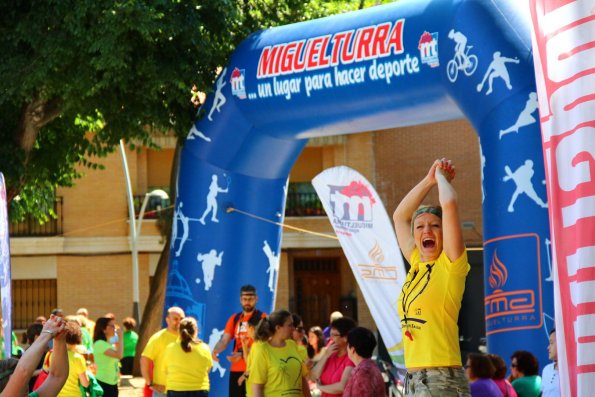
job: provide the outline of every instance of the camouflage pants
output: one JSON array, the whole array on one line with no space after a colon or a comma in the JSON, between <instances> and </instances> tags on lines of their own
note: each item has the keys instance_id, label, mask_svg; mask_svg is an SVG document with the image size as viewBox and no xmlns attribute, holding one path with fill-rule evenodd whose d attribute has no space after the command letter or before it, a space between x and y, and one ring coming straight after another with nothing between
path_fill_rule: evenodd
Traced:
<instances>
[{"instance_id":1,"label":"camouflage pants","mask_svg":"<svg viewBox=\"0 0 595 397\"><path fill-rule=\"evenodd\" d=\"M438 368L430 368L406 374L405 385L405 392L407 397L470 397L469 383L462 368L436 367Z\"/></svg>"}]
</instances>

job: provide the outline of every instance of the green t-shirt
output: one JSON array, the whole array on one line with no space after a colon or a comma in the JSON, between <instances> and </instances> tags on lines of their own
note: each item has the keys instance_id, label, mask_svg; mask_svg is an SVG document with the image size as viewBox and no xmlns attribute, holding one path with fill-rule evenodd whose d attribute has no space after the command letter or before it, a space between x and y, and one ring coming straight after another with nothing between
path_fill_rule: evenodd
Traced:
<instances>
[{"instance_id":1,"label":"green t-shirt","mask_svg":"<svg viewBox=\"0 0 595 397\"><path fill-rule=\"evenodd\" d=\"M123 357L134 357L136 353L136 348L138 341L139 337L137 333L131 330L128 330L123 333Z\"/></svg>"},{"instance_id":2,"label":"green t-shirt","mask_svg":"<svg viewBox=\"0 0 595 397\"><path fill-rule=\"evenodd\" d=\"M103 340L96 340L93 345L94 357L97 370L96 371L96 379L108 384L114 385L118 384L119 378L119 361L117 358L111 357L105 354L105 350L112 349L112 345Z\"/></svg>"},{"instance_id":3,"label":"green t-shirt","mask_svg":"<svg viewBox=\"0 0 595 397\"><path fill-rule=\"evenodd\" d=\"M82 344L85 348L87 354L92 354L93 352L93 342L92 337L88 329L84 327L80 327L82 335Z\"/></svg>"},{"instance_id":4,"label":"green t-shirt","mask_svg":"<svg viewBox=\"0 0 595 397\"><path fill-rule=\"evenodd\" d=\"M531 376L524 376L516 379L512 381L512 385L517 393L518 397L538 397L542 390L541 377L537 375L533 375Z\"/></svg>"},{"instance_id":5,"label":"green t-shirt","mask_svg":"<svg viewBox=\"0 0 595 397\"><path fill-rule=\"evenodd\" d=\"M32 392L27 396L32 397L39 397L38 393L35 391Z\"/></svg>"}]
</instances>

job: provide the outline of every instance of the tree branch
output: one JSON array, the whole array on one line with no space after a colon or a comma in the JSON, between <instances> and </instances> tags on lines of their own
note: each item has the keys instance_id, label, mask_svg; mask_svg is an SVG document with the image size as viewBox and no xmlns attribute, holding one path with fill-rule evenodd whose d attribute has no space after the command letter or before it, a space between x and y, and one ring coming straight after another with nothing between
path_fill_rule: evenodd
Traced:
<instances>
[{"instance_id":1,"label":"tree branch","mask_svg":"<svg viewBox=\"0 0 595 397\"><path fill-rule=\"evenodd\" d=\"M21 117L18 128L15 134L15 139L16 143L28 156L34 145L41 128L59 116L62 102L61 98L54 98L48 101L37 98L22 106Z\"/></svg>"}]
</instances>

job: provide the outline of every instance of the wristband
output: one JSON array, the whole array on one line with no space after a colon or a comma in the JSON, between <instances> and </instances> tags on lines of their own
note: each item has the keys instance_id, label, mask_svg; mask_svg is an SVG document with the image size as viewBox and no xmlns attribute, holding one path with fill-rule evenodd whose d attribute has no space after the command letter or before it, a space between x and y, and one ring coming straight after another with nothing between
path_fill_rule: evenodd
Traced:
<instances>
[{"instance_id":1,"label":"wristband","mask_svg":"<svg viewBox=\"0 0 595 397\"><path fill-rule=\"evenodd\" d=\"M54 337L54 333L50 330L42 330L41 333L46 333L50 334L52 338Z\"/></svg>"}]
</instances>

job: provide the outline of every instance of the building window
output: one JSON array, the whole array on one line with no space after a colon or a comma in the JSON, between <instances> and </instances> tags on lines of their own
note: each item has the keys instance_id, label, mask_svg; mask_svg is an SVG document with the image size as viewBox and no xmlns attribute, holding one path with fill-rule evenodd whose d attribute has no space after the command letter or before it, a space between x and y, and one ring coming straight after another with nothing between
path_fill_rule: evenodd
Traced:
<instances>
[{"instance_id":1,"label":"building window","mask_svg":"<svg viewBox=\"0 0 595 397\"><path fill-rule=\"evenodd\" d=\"M289 183L286 205L286 216L294 216L298 217L309 216L324 216L325 212L316 192L311 183L295 182L297 183Z\"/></svg>"},{"instance_id":2,"label":"building window","mask_svg":"<svg viewBox=\"0 0 595 397\"><path fill-rule=\"evenodd\" d=\"M48 317L53 309L57 307L57 279L34 279L32 280L12 280L12 295L13 311L12 313L13 329L25 329L39 316L43 316Z\"/></svg>"}]
</instances>

